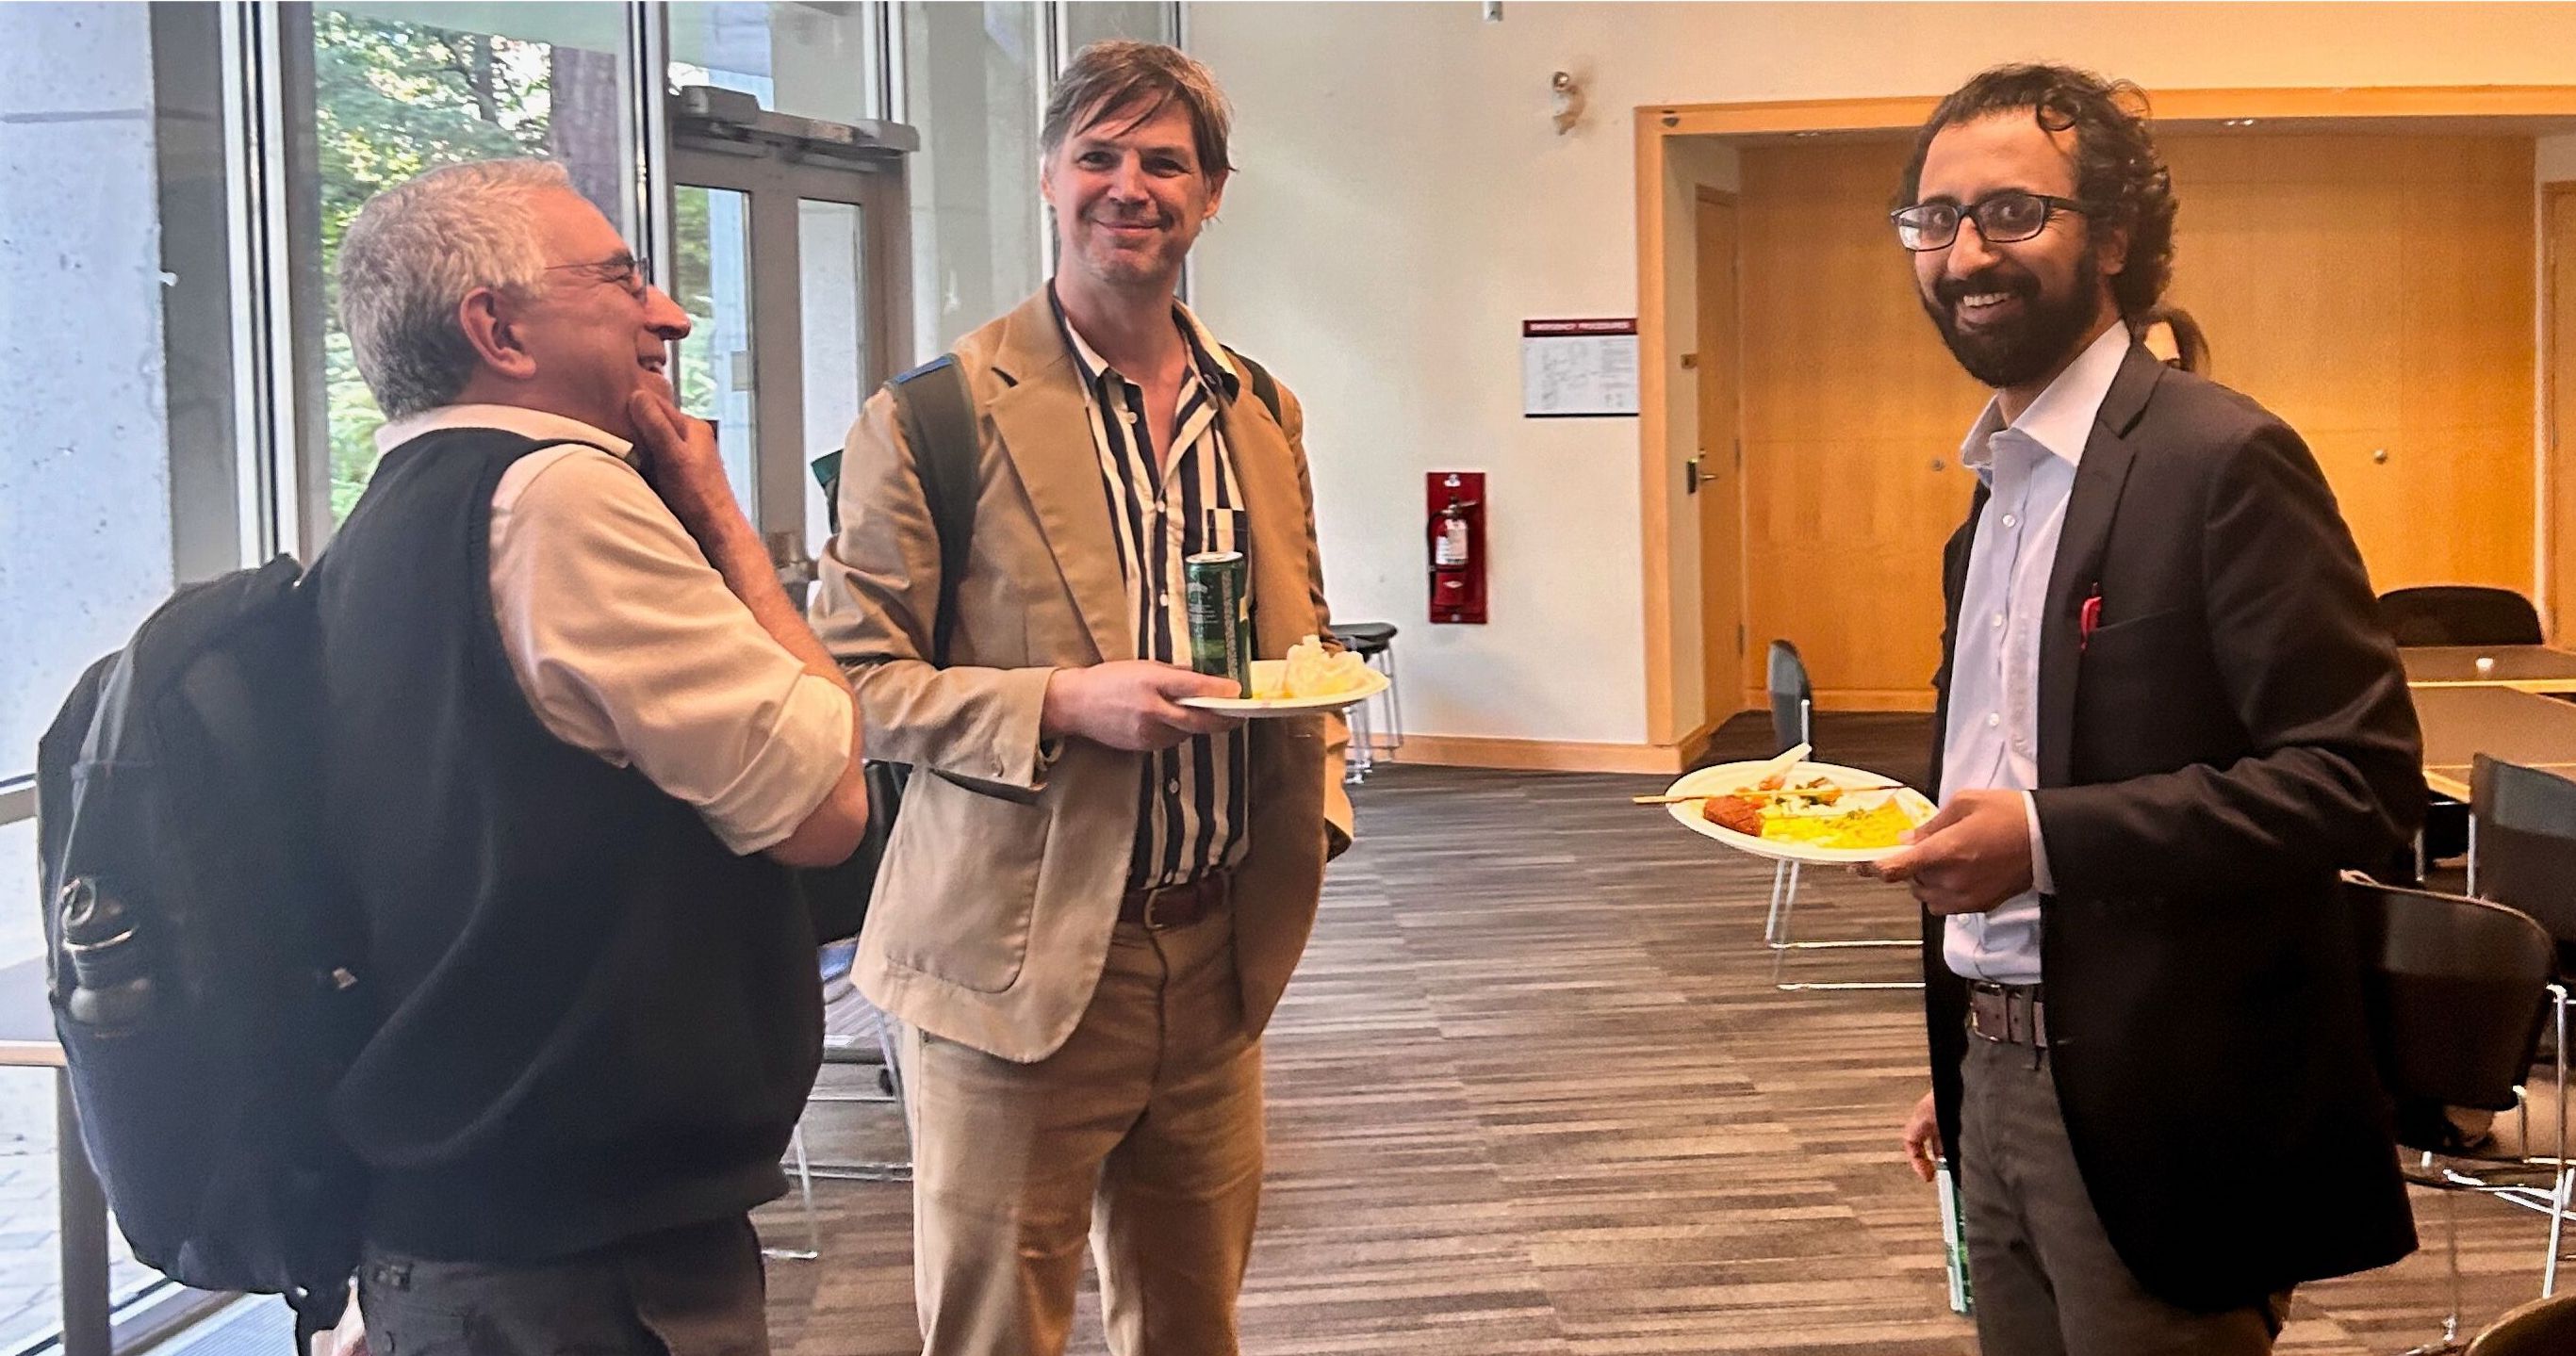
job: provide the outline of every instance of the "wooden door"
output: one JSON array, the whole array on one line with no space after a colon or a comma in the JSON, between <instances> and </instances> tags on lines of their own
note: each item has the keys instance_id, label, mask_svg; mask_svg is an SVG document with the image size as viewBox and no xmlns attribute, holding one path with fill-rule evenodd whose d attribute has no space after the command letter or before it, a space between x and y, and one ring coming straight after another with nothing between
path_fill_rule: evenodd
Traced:
<instances>
[{"instance_id":1,"label":"wooden door","mask_svg":"<svg viewBox=\"0 0 2576 1356\"><path fill-rule=\"evenodd\" d=\"M1702 611L1704 720L1712 723L1745 708L1748 683L1747 638L1743 601L1743 545L1739 423L1738 216L1734 198L1701 189L1696 209L1697 331L1695 364L1698 418L1697 505Z\"/></svg>"},{"instance_id":2,"label":"wooden door","mask_svg":"<svg viewBox=\"0 0 2576 1356\"><path fill-rule=\"evenodd\" d=\"M2547 411L2548 481L2551 488L2550 536L2552 568L2549 590L2553 616L2552 638L2563 647L2576 637L2576 183L2556 183L2544 189L2545 324L2549 402Z\"/></svg>"}]
</instances>

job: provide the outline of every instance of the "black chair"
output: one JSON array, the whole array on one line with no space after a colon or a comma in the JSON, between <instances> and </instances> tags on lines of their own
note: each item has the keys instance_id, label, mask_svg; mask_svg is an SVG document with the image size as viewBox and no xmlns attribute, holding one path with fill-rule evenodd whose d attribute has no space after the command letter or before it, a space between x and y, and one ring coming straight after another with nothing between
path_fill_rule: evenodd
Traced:
<instances>
[{"instance_id":1,"label":"black chair","mask_svg":"<svg viewBox=\"0 0 2576 1356\"><path fill-rule=\"evenodd\" d=\"M809 1092L807 1111L822 1103L890 1103L905 1112L909 1139L909 1109L904 1100L894 1030L886 1015L855 992L852 980L857 943L852 939L823 945L817 956L825 1005L844 1000L855 1002L864 1032L856 1035L826 1033L823 1040L822 1064L876 1066L875 1092ZM909 1182L912 1169L910 1160L839 1163L809 1158L801 1118L788 1146L807 1236L804 1248L764 1247L764 1254L781 1260L810 1261L820 1257L820 1228L813 1183L817 1178L875 1182Z\"/></svg>"},{"instance_id":2,"label":"black chair","mask_svg":"<svg viewBox=\"0 0 2576 1356\"><path fill-rule=\"evenodd\" d=\"M1360 655L1363 661L1383 669L1389 679L1386 699L1390 725L1381 744L1369 700L1349 708L1350 748L1346 759L1349 782L1360 783L1373 771L1378 753L1399 750L1405 739L1392 643L1399 630L1394 624L1381 622L1334 622L1331 630L1347 651Z\"/></svg>"},{"instance_id":3,"label":"black chair","mask_svg":"<svg viewBox=\"0 0 2576 1356\"><path fill-rule=\"evenodd\" d=\"M2454 1191L2477 1191L2550 1214L2549 1251L2542 1294L2553 1291L2570 1181L2565 1152L2565 991L2557 983L2557 947L2539 923L2501 904L2378 883L2352 874L2343 891L2356 928L2374 1051L2384 1085L2398 1104L2398 1142L2421 1155L2407 1180L2444 1191L2452 1301L2441 1340L2416 1348L2409 1356L2459 1351L2460 1285ZM2556 1064L2558 1128L2549 1157L2531 1157L2526 1115L2523 1156L2477 1158L2471 1166L2489 1176L2520 1169L2540 1171L2550 1186L2494 1181L2454 1166L2445 1107L2503 1111L2524 1107L2523 1092L2542 1029L2554 1018L2561 1036Z\"/></svg>"},{"instance_id":4,"label":"black chair","mask_svg":"<svg viewBox=\"0 0 2576 1356\"><path fill-rule=\"evenodd\" d=\"M1780 976L1789 951L1919 946L1917 938L1869 938L1848 940L1794 941L1789 938L1789 923L1800 878L1800 864L1782 860L1776 863L1769 911L1766 917L1764 939L1774 952L1774 987L1783 991L1829 991L1919 989L1920 981L1876 981L1788 982ZM1775 737L1782 751L1803 744L1812 746L1814 697L1811 677L1795 644L1777 639L1768 646L1767 683Z\"/></svg>"},{"instance_id":5,"label":"black chair","mask_svg":"<svg viewBox=\"0 0 2576 1356\"><path fill-rule=\"evenodd\" d=\"M2563 1356L2576 1351L2576 1293L2569 1296L2541 1298L2521 1306L2498 1318L2467 1347L2467 1356Z\"/></svg>"},{"instance_id":6,"label":"black chair","mask_svg":"<svg viewBox=\"0 0 2576 1356\"><path fill-rule=\"evenodd\" d=\"M2533 604L2519 593L2503 588L2461 585L2437 585L2397 589L2381 595L2378 601L2383 623L2400 646L2542 645L2541 623Z\"/></svg>"},{"instance_id":7,"label":"black chair","mask_svg":"<svg viewBox=\"0 0 2576 1356\"><path fill-rule=\"evenodd\" d=\"M2478 754L2472 764L2468 891L2473 896L2501 903L2533 917L2557 942L2560 978L2576 978L2576 781L2542 770Z\"/></svg>"},{"instance_id":8,"label":"black chair","mask_svg":"<svg viewBox=\"0 0 2576 1356\"><path fill-rule=\"evenodd\" d=\"M1809 673L1796 646L1788 640L1775 640L1769 645L1767 661L1767 684L1776 743L1781 751L1812 740L1813 688Z\"/></svg>"}]
</instances>

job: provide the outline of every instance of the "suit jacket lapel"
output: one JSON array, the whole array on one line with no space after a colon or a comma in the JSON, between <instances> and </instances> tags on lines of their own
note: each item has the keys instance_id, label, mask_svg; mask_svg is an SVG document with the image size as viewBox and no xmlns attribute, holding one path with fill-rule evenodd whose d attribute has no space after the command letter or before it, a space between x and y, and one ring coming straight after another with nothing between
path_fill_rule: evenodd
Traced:
<instances>
[{"instance_id":1,"label":"suit jacket lapel","mask_svg":"<svg viewBox=\"0 0 2576 1356\"><path fill-rule=\"evenodd\" d=\"M1246 386L1227 402L1224 427L1227 445L1245 501L1250 532L1249 557L1257 655L1276 658L1315 629L1305 551L1305 502L1285 433Z\"/></svg>"},{"instance_id":2,"label":"suit jacket lapel","mask_svg":"<svg viewBox=\"0 0 2576 1356\"><path fill-rule=\"evenodd\" d=\"M2126 437L2141 415L2163 368L2145 349L2132 345L2103 402L2076 474L2050 576L2042 627L2038 679L2039 782L2044 787L2065 786L2071 779L2076 682L2082 647L2081 614L2085 601L2098 586L2108 539L2135 450Z\"/></svg>"},{"instance_id":3,"label":"suit jacket lapel","mask_svg":"<svg viewBox=\"0 0 2576 1356\"><path fill-rule=\"evenodd\" d=\"M992 364L1007 389L988 406L998 434L1028 496L1064 580L1104 662L1134 658L1137 653L1103 481L1080 380L1044 291L1009 316Z\"/></svg>"}]
</instances>

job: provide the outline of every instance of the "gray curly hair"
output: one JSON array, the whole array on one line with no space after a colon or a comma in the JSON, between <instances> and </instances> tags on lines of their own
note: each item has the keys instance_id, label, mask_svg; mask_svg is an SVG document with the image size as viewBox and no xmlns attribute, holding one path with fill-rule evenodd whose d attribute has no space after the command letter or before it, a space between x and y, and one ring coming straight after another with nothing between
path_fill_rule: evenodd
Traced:
<instances>
[{"instance_id":1,"label":"gray curly hair","mask_svg":"<svg viewBox=\"0 0 2576 1356\"><path fill-rule=\"evenodd\" d=\"M386 417L395 419L451 402L470 377L479 361L457 322L457 306L476 287L524 291L543 280L544 261L531 199L542 190L575 191L563 166L543 159L513 159L461 163L431 170L369 199L345 231L338 256L339 308L359 371Z\"/></svg>"}]
</instances>

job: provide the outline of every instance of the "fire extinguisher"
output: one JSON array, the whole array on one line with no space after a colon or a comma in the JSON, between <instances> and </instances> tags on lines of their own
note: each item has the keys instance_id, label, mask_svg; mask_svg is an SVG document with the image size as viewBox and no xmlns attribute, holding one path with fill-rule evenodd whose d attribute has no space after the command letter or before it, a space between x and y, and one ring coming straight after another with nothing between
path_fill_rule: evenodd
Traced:
<instances>
[{"instance_id":1,"label":"fire extinguisher","mask_svg":"<svg viewBox=\"0 0 2576 1356\"><path fill-rule=\"evenodd\" d=\"M1470 523L1466 509L1471 506L1453 495L1435 517L1432 532L1432 566L1435 571L1445 573L1465 573L1472 570L1472 553Z\"/></svg>"},{"instance_id":2,"label":"fire extinguisher","mask_svg":"<svg viewBox=\"0 0 2576 1356\"><path fill-rule=\"evenodd\" d=\"M1426 495L1430 588L1430 618L1433 622L1478 624L1486 621L1486 583L1488 548L1482 499L1484 474L1477 472L1430 473Z\"/></svg>"}]
</instances>

